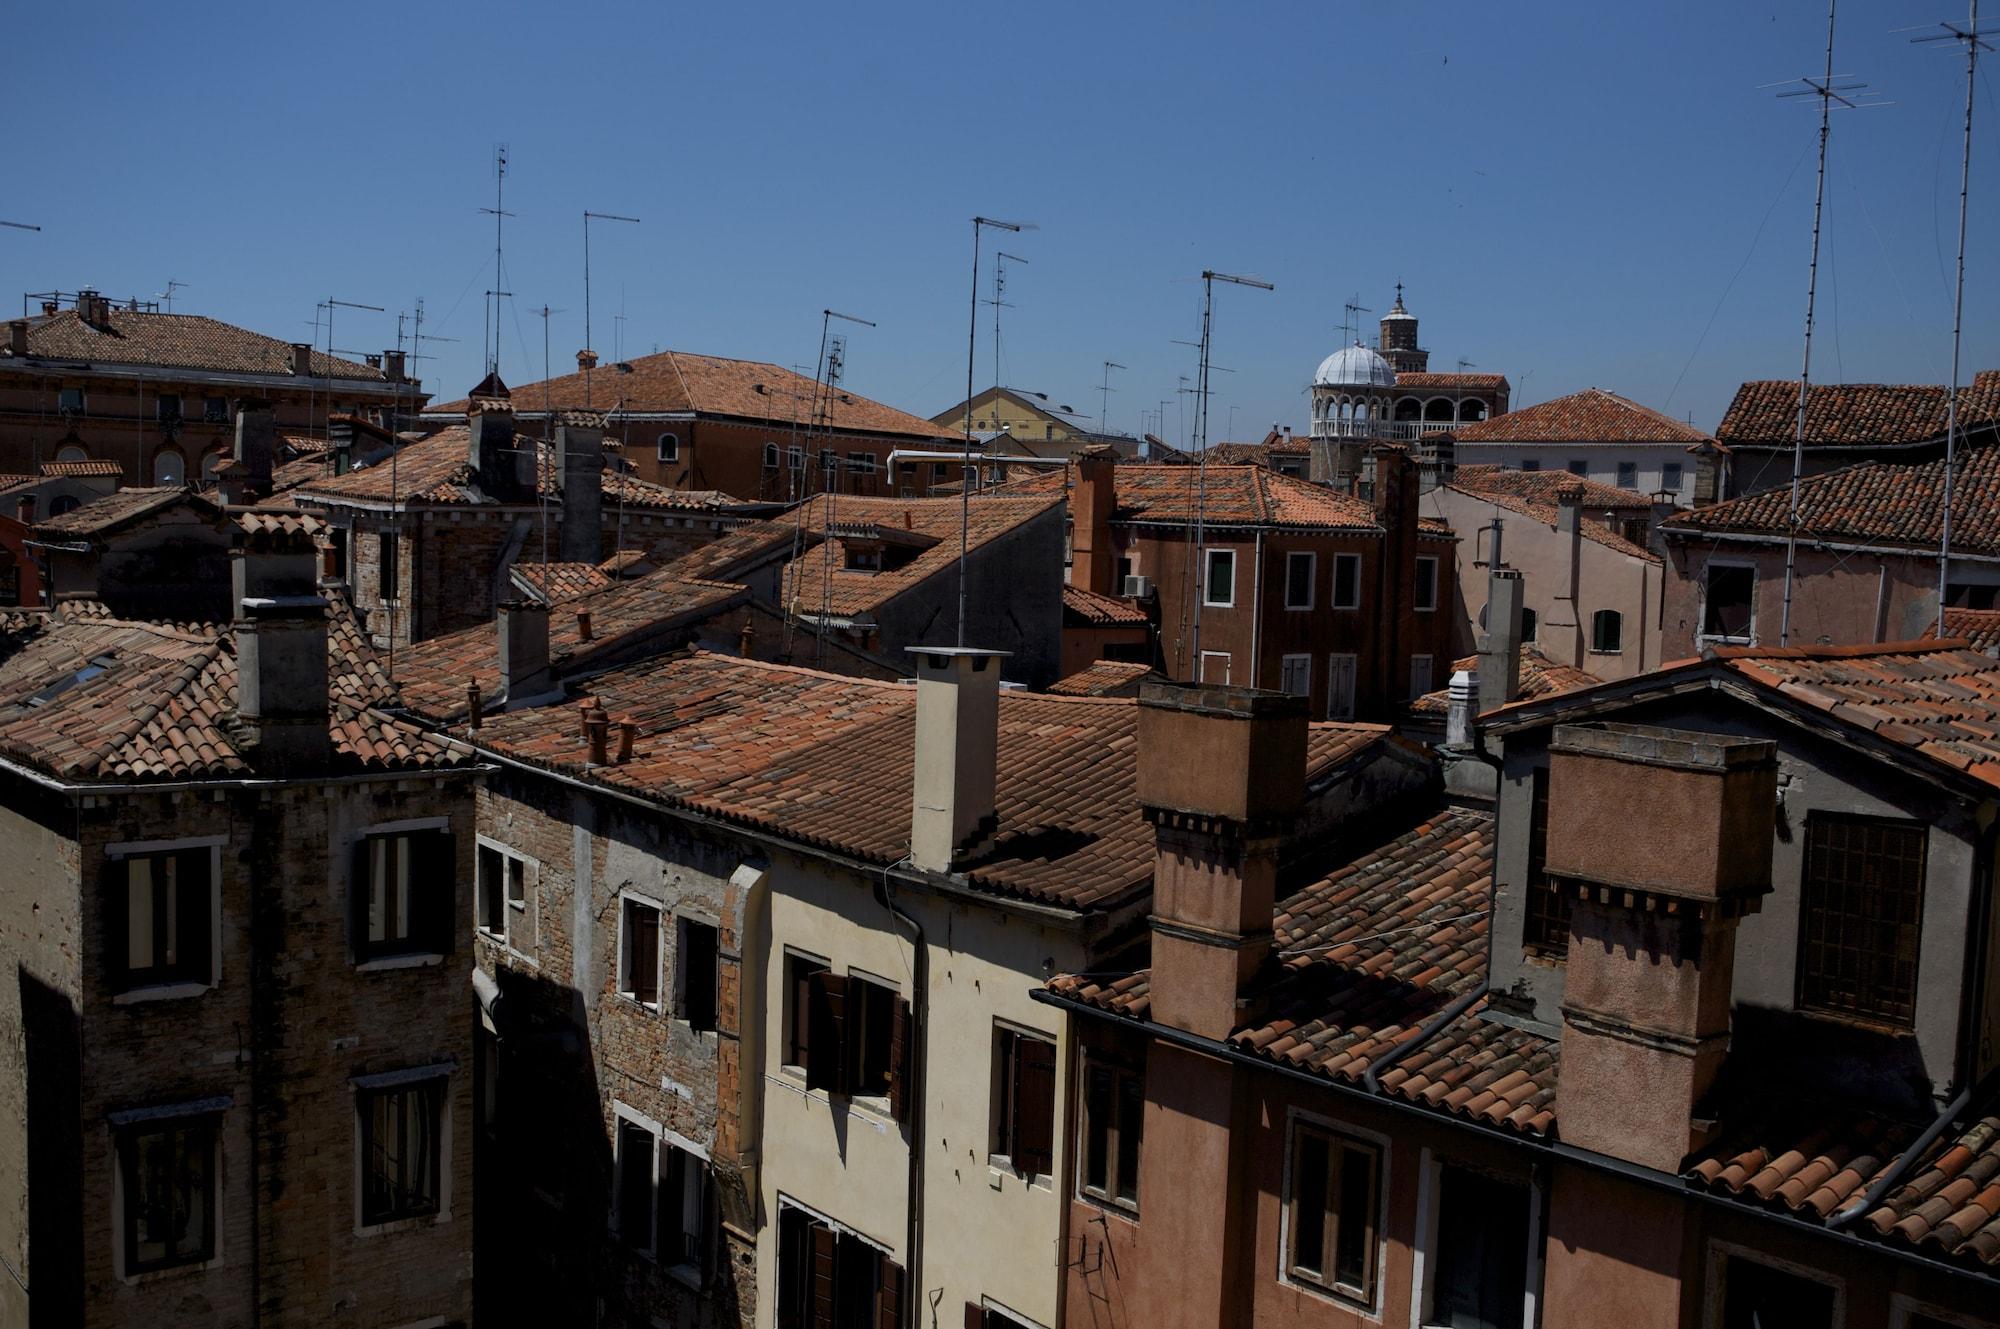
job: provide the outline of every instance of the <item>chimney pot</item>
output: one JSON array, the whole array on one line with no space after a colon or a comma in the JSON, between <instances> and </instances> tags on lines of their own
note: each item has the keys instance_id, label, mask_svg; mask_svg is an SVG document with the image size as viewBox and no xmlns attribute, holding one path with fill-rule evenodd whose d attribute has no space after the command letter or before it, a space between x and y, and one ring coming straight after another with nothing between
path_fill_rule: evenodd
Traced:
<instances>
[{"instance_id":1,"label":"chimney pot","mask_svg":"<svg viewBox=\"0 0 2000 1329\"><path fill-rule=\"evenodd\" d=\"M323 767L331 751L328 702L327 606L316 585L313 534L310 529L250 532L234 552L233 579L237 611L234 623L238 674L238 713L252 733L256 768L265 773L290 773Z\"/></svg>"},{"instance_id":2,"label":"chimney pot","mask_svg":"<svg viewBox=\"0 0 2000 1329\"><path fill-rule=\"evenodd\" d=\"M398 350L385 350L382 354L381 360L385 378L391 382L400 383L405 380L407 370L405 352Z\"/></svg>"},{"instance_id":3,"label":"chimney pot","mask_svg":"<svg viewBox=\"0 0 2000 1329\"><path fill-rule=\"evenodd\" d=\"M9 350L14 356L25 356L28 352L28 337L29 325L26 319L16 319L9 322Z\"/></svg>"},{"instance_id":4,"label":"chimney pot","mask_svg":"<svg viewBox=\"0 0 2000 1329\"><path fill-rule=\"evenodd\" d=\"M58 312L59 306L57 302L53 300L44 300L41 305L42 314L45 316L53 316Z\"/></svg>"},{"instance_id":5,"label":"chimney pot","mask_svg":"<svg viewBox=\"0 0 2000 1329\"><path fill-rule=\"evenodd\" d=\"M618 721L619 737L616 758L617 764L626 764L632 757L637 728L637 723L629 719Z\"/></svg>"},{"instance_id":6,"label":"chimney pot","mask_svg":"<svg viewBox=\"0 0 2000 1329\"><path fill-rule=\"evenodd\" d=\"M1076 461L1077 478L1072 506L1072 582L1079 579L1082 590L1103 595L1116 595L1121 588L1112 585L1116 565L1110 530L1116 502L1114 456L1108 447L1097 445L1085 449Z\"/></svg>"},{"instance_id":7,"label":"chimney pot","mask_svg":"<svg viewBox=\"0 0 2000 1329\"><path fill-rule=\"evenodd\" d=\"M576 614L576 621L580 640L587 642L592 640L592 618L591 611L587 609L577 609Z\"/></svg>"},{"instance_id":8,"label":"chimney pot","mask_svg":"<svg viewBox=\"0 0 2000 1329\"><path fill-rule=\"evenodd\" d=\"M465 693L469 729L474 732L478 731L481 725L483 700L481 690L477 680L467 682Z\"/></svg>"},{"instance_id":9,"label":"chimney pot","mask_svg":"<svg viewBox=\"0 0 2000 1329\"><path fill-rule=\"evenodd\" d=\"M966 852L994 830L996 818L998 703L1001 663L1010 653L972 648L910 648L917 661L916 729L913 761L912 862L923 871L948 872L962 862Z\"/></svg>"},{"instance_id":10,"label":"chimney pot","mask_svg":"<svg viewBox=\"0 0 2000 1329\"><path fill-rule=\"evenodd\" d=\"M592 350L585 349L577 351L576 360L579 370L587 370L594 369L599 362L599 356Z\"/></svg>"},{"instance_id":11,"label":"chimney pot","mask_svg":"<svg viewBox=\"0 0 2000 1329\"><path fill-rule=\"evenodd\" d=\"M739 655L744 658L752 658L755 633L754 626L746 620L739 634Z\"/></svg>"},{"instance_id":12,"label":"chimney pot","mask_svg":"<svg viewBox=\"0 0 2000 1329\"><path fill-rule=\"evenodd\" d=\"M320 567L320 581L323 586L331 584L337 585L341 580L341 571L339 550L330 543L319 547Z\"/></svg>"},{"instance_id":13,"label":"chimney pot","mask_svg":"<svg viewBox=\"0 0 2000 1329\"><path fill-rule=\"evenodd\" d=\"M1457 749L1470 749L1475 741L1476 718L1479 711L1480 679L1475 671L1460 670L1453 673L1448 683L1448 705L1446 746Z\"/></svg>"},{"instance_id":14,"label":"chimney pot","mask_svg":"<svg viewBox=\"0 0 2000 1329\"><path fill-rule=\"evenodd\" d=\"M547 604L532 600L513 600L498 605L499 657L501 697L509 705L546 691L550 685L549 648L549 612Z\"/></svg>"},{"instance_id":15,"label":"chimney pot","mask_svg":"<svg viewBox=\"0 0 2000 1329\"><path fill-rule=\"evenodd\" d=\"M35 519L36 505L36 496L32 493L27 493L20 496L17 503L17 518L23 525L32 525Z\"/></svg>"},{"instance_id":16,"label":"chimney pot","mask_svg":"<svg viewBox=\"0 0 2000 1329\"><path fill-rule=\"evenodd\" d=\"M584 727L590 765L600 766L608 764L607 752L609 721L607 713L600 708L593 708L585 712Z\"/></svg>"},{"instance_id":17,"label":"chimney pot","mask_svg":"<svg viewBox=\"0 0 2000 1329\"><path fill-rule=\"evenodd\" d=\"M291 343L292 356L291 373L299 377L310 377L313 372L312 358L313 348L310 343Z\"/></svg>"}]
</instances>

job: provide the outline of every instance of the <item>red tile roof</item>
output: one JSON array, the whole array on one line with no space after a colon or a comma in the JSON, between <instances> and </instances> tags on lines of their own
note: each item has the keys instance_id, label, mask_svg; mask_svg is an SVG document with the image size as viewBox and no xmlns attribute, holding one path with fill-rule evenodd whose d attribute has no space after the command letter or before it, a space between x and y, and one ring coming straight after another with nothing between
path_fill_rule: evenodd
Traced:
<instances>
[{"instance_id":1,"label":"red tile roof","mask_svg":"<svg viewBox=\"0 0 2000 1329\"><path fill-rule=\"evenodd\" d=\"M1509 385L1506 377L1500 374L1403 371L1396 374L1396 386L1400 388L1429 389L1496 389Z\"/></svg>"},{"instance_id":2,"label":"red tile roof","mask_svg":"<svg viewBox=\"0 0 2000 1329\"><path fill-rule=\"evenodd\" d=\"M661 570L682 578L731 581L751 570L782 557L789 557L795 548L802 553L817 546L822 536L804 526L796 511L782 518L744 522L716 539L666 564Z\"/></svg>"},{"instance_id":3,"label":"red tile roof","mask_svg":"<svg viewBox=\"0 0 2000 1329\"><path fill-rule=\"evenodd\" d=\"M1804 479L1799 486L1799 535L1807 541L1834 541L1935 550L1941 542L1945 478L1943 458L1919 462L1869 461ZM1955 552L2000 555L2000 443L1966 449L1959 454L1953 490L1953 548ZM1710 532L1727 532L1783 540L1788 529L1791 498L1789 485L1759 494L1677 514L1661 524L1661 530L1693 539Z\"/></svg>"},{"instance_id":4,"label":"red tile roof","mask_svg":"<svg viewBox=\"0 0 2000 1329\"><path fill-rule=\"evenodd\" d=\"M1534 700L1597 685L1604 680L1579 668L1555 662L1533 646L1522 645L1520 656L1519 688L1514 700ZM1449 687L1426 694L1408 708L1415 714L1437 717L1445 716L1449 709ZM1477 654L1454 660L1451 672L1466 671L1477 672L1480 662Z\"/></svg>"},{"instance_id":5,"label":"red tile roof","mask_svg":"<svg viewBox=\"0 0 2000 1329\"><path fill-rule=\"evenodd\" d=\"M908 850L915 690L911 685L870 681L695 651L604 673L589 684L614 721L629 718L639 726L634 755L628 763L588 768L576 705L552 706L488 717L479 744L518 760L568 772L657 801L882 865L899 861ZM1151 882L1154 833L1142 817L1136 795L1136 703L1130 700L1047 696L1007 690L1000 696L997 835L965 868L969 882L980 889L1081 909L1124 899ZM1389 737L1382 726L1315 724L1309 745L1309 768L1322 774Z\"/></svg>"},{"instance_id":6,"label":"red tile roof","mask_svg":"<svg viewBox=\"0 0 2000 1329\"><path fill-rule=\"evenodd\" d=\"M121 462L108 459L85 459L73 461L49 461L40 463L38 470L41 477L122 477L125 472Z\"/></svg>"},{"instance_id":7,"label":"red tile roof","mask_svg":"<svg viewBox=\"0 0 2000 1329\"><path fill-rule=\"evenodd\" d=\"M1670 444L1688 445L1711 441L1709 436L1690 425L1614 393L1592 388L1492 417L1485 421L1457 426L1452 432L1461 443L1537 443L1546 442Z\"/></svg>"},{"instance_id":8,"label":"red tile roof","mask_svg":"<svg viewBox=\"0 0 2000 1329\"><path fill-rule=\"evenodd\" d=\"M1947 607L1943 614L1944 638L1965 641L1975 649L1991 654L2000 649L2000 610L1979 610ZM1926 640L1935 639L1937 635L1934 628L1925 634Z\"/></svg>"},{"instance_id":9,"label":"red tile roof","mask_svg":"<svg viewBox=\"0 0 2000 1329\"><path fill-rule=\"evenodd\" d=\"M1135 697L1141 685L1148 682L1166 682L1166 678L1148 665L1141 663L1101 660L1088 665L1050 685L1046 690L1049 694L1071 696L1104 696Z\"/></svg>"},{"instance_id":10,"label":"red tile roof","mask_svg":"<svg viewBox=\"0 0 2000 1329\"><path fill-rule=\"evenodd\" d=\"M1300 529L1378 531L1382 529L1371 503L1304 480L1280 474L1260 465L1211 464L1206 466L1118 463L1113 472L1116 495L1115 521L1191 525L1199 508L1202 521L1211 526L1264 526ZM1002 487L993 494L1065 493L1067 475L1053 472ZM1427 517L1422 525L1426 534L1449 535L1448 526Z\"/></svg>"},{"instance_id":11,"label":"red tile roof","mask_svg":"<svg viewBox=\"0 0 2000 1329\"><path fill-rule=\"evenodd\" d=\"M1074 618L1081 626L1146 626L1150 621L1145 612L1132 601L1097 593L1066 583L1062 586L1062 599L1066 618Z\"/></svg>"},{"instance_id":12,"label":"red tile roof","mask_svg":"<svg viewBox=\"0 0 2000 1329\"><path fill-rule=\"evenodd\" d=\"M961 502L952 498L877 498L818 495L792 517L818 536L827 533L831 515L834 550L807 553L789 563L784 572L784 604L811 618L859 619L934 577L953 575L960 552ZM968 548L976 549L1007 536L1060 504L1060 497L1009 489L982 497L969 504ZM877 532L886 543L917 547L916 555L903 565L870 572L848 568L849 549Z\"/></svg>"},{"instance_id":13,"label":"red tile roof","mask_svg":"<svg viewBox=\"0 0 2000 1329\"><path fill-rule=\"evenodd\" d=\"M111 307L103 327L87 323L72 309L29 319L29 357L89 361L95 365L118 364L190 369L200 371L291 375L293 363L291 344L204 316L134 311ZM311 368L314 376L388 384L383 370L314 351ZM0 359L12 358L5 347L0 345Z\"/></svg>"},{"instance_id":14,"label":"red tile roof","mask_svg":"<svg viewBox=\"0 0 2000 1329\"><path fill-rule=\"evenodd\" d=\"M773 364L668 351L632 360L626 364L602 363L590 375L590 401L598 411L645 413L685 412L789 426L813 419L815 381ZM932 440L956 435L924 419L840 389L830 406L833 429ZM512 397L522 414L535 415L549 401L557 411L585 407L585 376L580 372L513 388ZM464 400L427 407L428 416L463 415L468 404Z\"/></svg>"},{"instance_id":15,"label":"red tile roof","mask_svg":"<svg viewBox=\"0 0 2000 1329\"><path fill-rule=\"evenodd\" d=\"M1455 483L1447 487L1492 506L1524 516L1553 530L1559 519L1559 509L1552 497L1547 501L1511 492L1501 488L1465 489ZM1588 514L1599 509L1587 503L1580 517L1579 529L1584 538L1624 555L1657 564L1662 561L1659 555L1626 539Z\"/></svg>"},{"instance_id":16,"label":"red tile roof","mask_svg":"<svg viewBox=\"0 0 2000 1329\"><path fill-rule=\"evenodd\" d=\"M549 603L559 603L611 585L614 579L597 564L586 562L554 562L522 561L514 564L511 571L512 579L540 599Z\"/></svg>"},{"instance_id":17,"label":"red tile roof","mask_svg":"<svg viewBox=\"0 0 2000 1329\"><path fill-rule=\"evenodd\" d=\"M1580 491L1586 508L1634 509L1649 512L1654 501L1647 495L1560 471L1531 471L1509 468L1494 464L1457 465L1452 478L1453 486L1465 491L1508 494L1553 506L1559 492L1574 489Z\"/></svg>"},{"instance_id":18,"label":"red tile roof","mask_svg":"<svg viewBox=\"0 0 2000 1329\"><path fill-rule=\"evenodd\" d=\"M61 515L44 519L36 524L37 534L60 540L76 540L109 534L118 529L177 506L186 505L206 519L220 522L223 510L209 499L183 486L121 489L88 501Z\"/></svg>"},{"instance_id":19,"label":"red tile roof","mask_svg":"<svg viewBox=\"0 0 2000 1329\"><path fill-rule=\"evenodd\" d=\"M1820 384L1809 388L1805 438L1808 447L1909 446L1944 438L1948 392L1944 385L1902 384ZM1739 389L1715 434L1725 447L1793 448L1797 431L1798 385L1795 380L1745 382ZM1976 374L1972 384L1960 390L1960 427L1987 426L2000 416L2000 371L1988 370Z\"/></svg>"}]
</instances>

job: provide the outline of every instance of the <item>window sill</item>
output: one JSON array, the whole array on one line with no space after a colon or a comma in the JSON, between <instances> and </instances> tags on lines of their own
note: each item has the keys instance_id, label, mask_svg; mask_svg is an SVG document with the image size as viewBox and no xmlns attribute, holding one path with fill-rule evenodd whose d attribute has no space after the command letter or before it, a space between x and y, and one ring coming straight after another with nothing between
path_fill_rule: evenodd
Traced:
<instances>
[{"instance_id":1,"label":"window sill","mask_svg":"<svg viewBox=\"0 0 2000 1329\"><path fill-rule=\"evenodd\" d=\"M376 1237L448 1222L451 1218L450 1210L442 1210L434 1214L419 1215L387 1220L372 1224L357 1224L353 1231L356 1237Z\"/></svg>"},{"instance_id":2,"label":"window sill","mask_svg":"<svg viewBox=\"0 0 2000 1329\"><path fill-rule=\"evenodd\" d=\"M1007 1154L989 1154L988 1165L991 1179L998 1182L1011 1178L1029 1187L1049 1190L1053 1190L1053 1177L1049 1174L1040 1173L1030 1174L1017 1169Z\"/></svg>"},{"instance_id":3,"label":"window sill","mask_svg":"<svg viewBox=\"0 0 2000 1329\"><path fill-rule=\"evenodd\" d=\"M132 989L115 994L112 998L113 1005L131 1005L157 1001L182 999L199 996L209 990L214 984L189 981L185 982L151 985ZM151 1272L168 1272L164 1270Z\"/></svg>"},{"instance_id":4,"label":"window sill","mask_svg":"<svg viewBox=\"0 0 2000 1329\"><path fill-rule=\"evenodd\" d=\"M424 952L377 957L357 962L355 968L357 972L382 972L440 965L444 959L443 953Z\"/></svg>"},{"instance_id":5,"label":"window sill","mask_svg":"<svg viewBox=\"0 0 2000 1329\"><path fill-rule=\"evenodd\" d=\"M698 1267L686 1263L669 1265L664 1268L665 1274L694 1292L701 1292L706 1284L701 1271Z\"/></svg>"},{"instance_id":6,"label":"window sill","mask_svg":"<svg viewBox=\"0 0 2000 1329\"><path fill-rule=\"evenodd\" d=\"M1121 1200L1093 1193L1086 1189L1079 1189L1076 1194L1076 1199L1090 1204L1107 1213L1121 1217L1135 1224L1139 1223L1140 1215L1138 1205L1134 1202Z\"/></svg>"},{"instance_id":7,"label":"window sill","mask_svg":"<svg viewBox=\"0 0 2000 1329\"><path fill-rule=\"evenodd\" d=\"M1322 1283L1304 1274L1288 1270L1280 1278L1281 1283L1355 1313L1374 1318L1377 1309L1375 1303L1360 1290L1345 1286Z\"/></svg>"},{"instance_id":8,"label":"window sill","mask_svg":"<svg viewBox=\"0 0 2000 1329\"><path fill-rule=\"evenodd\" d=\"M1235 607L1233 602L1219 602L1203 601L1201 607L1211 609L1229 609Z\"/></svg>"},{"instance_id":9,"label":"window sill","mask_svg":"<svg viewBox=\"0 0 2000 1329\"><path fill-rule=\"evenodd\" d=\"M1623 655L1622 648L1612 649L1602 649L1595 647L1588 648L1588 654L1595 656L1600 656L1613 657Z\"/></svg>"},{"instance_id":10,"label":"window sill","mask_svg":"<svg viewBox=\"0 0 2000 1329\"><path fill-rule=\"evenodd\" d=\"M201 1273L221 1267L225 1262L219 1254L205 1260L188 1262L131 1273L124 1273L119 1276L119 1281L128 1286L138 1286Z\"/></svg>"},{"instance_id":11,"label":"window sill","mask_svg":"<svg viewBox=\"0 0 2000 1329\"><path fill-rule=\"evenodd\" d=\"M1313 610L1314 606L1309 604L1303 605L1285 604L1284 609L1288 612L1292 612L1307 613Z\"/></svg>"}]
</instances>

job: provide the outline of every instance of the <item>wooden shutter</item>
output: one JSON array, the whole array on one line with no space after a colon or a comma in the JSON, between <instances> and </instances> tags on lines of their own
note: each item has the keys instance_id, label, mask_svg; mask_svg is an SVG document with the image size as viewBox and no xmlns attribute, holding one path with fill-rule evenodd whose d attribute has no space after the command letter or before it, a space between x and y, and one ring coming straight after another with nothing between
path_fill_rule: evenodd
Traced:
<instances>
[{"instance_id":1,"label":"wooden shutter","mask_svg":"<svg viewBox=\"0 0 2000 1329\"><path fill-rule=\"evenodd\" d=\"M370 957L369 920L369 902L371 879L371 839L364 836L354 843L351 854L349 886L349 907L352 950L357 959L364 960Z\"/></svg>"},{"instance_id":2,"label":"wooden shutter","mask_svg":"<svg viewBox=\"0 0 2000 1329\"><path fill-rule=\"evenodd\" d=\"M813 1329L841 1329L837 1324L835 1293L837 1235L832 1228L814 1222L809 1228L811 1248L810 1300L811 1304L810 1323Z\"/></svg>"},{"instance_id":3,"label":"wooden shutter","mask_svg":"<svg viewBox=\"0 0 2000 1329\"><path fill-rule=\"evenodd\" d=\"M985 1311L978 1303L968 1302L964 1308L964 1323L965 1329L985 1329Z\"/></svg>"},{"instance_id":4,"label":"wooden shutter","mask_svg":"<svg viewBox=\"0 0 2000 1329\"><path fill-rule=\"evenodd\" d=\"M179 967L189 981L207 983L212 976L212 911L215 905L214 883L211 878L212 851L206 847L178 853L178 929L181 954Z\"/></svg>"},{"instance_id":5,"label":"wooden shutter","mask_svg":"<svg viewBox=\"0 0 2000 1329\"><path fill-rule=\"evenodd\" d=\"M879 1256L876 1303L876 1329L901 1329L903 1317L903 1298L904 1270L886 1256Z\"/></svg>"},{"instance_id":6,"label":"wooden shutter","mask_svg":"<svg viewBox=\"0 0 2000 1329\"><path fill-rule=\"evenodd\" d=\"M892 1115L897 1122L907 1124L910 1119L910 1110L917 1090L912 1074L915 1034L910 1003L898 997L893 1004L890 1034L889 1064L890 1068L889 1096Z\"/></svg>"},{"instance_id":7,"label":"wooden shutter","mask_svg":"<svg viewBox=\"0 0 2000 1329\"><path fill-rule=\"evenodd\" d=\"M104 862L100 880L101 907L105 922L106 970L111 987L122 990L129 981L129 938L130 926L128 893L129 865L124 859L108 859Z\"/></svg>"},{"instance_id":8,"label":"wooden shutter","mask_svg":"<svg viewBox=\"0 0 2000 1329\"><path fill-rule=\"evenodd\" d=\"M624 907L627 934L625 938L627 975L633 997L650 1005L659 1003L660 943L660 913L657 908L628 901Z\"/></svg>"},{"instance_id":9,"label":"wooden shutter","mask_svg":"<svg viewBox=\"0 0 2000 1329\"><path fill-rule=\"evenodd\" d=\"M1015 1039L1017 1068L1016 1091L1014 1098L1014 1163L1021 1172L1031 1175L1051 1174L1052 1166L1055 1055L1053 1045L1038 1038L1022 1036Z\"/></svg>"},{"instance_id":10,"label":"wooden shutter","mask_svg":"<svg viewBox=\"0 0 2000 1329\"><path fill-rule=\"evenodd\" d=\"M842 1092L845 1088L843 1070L847 1060L844 1054L845 1028L844 1012L846 989L846 978L821 969L808 978L808 1045L806 1051L807 1087Z\"/></svg>"}]
</instances>

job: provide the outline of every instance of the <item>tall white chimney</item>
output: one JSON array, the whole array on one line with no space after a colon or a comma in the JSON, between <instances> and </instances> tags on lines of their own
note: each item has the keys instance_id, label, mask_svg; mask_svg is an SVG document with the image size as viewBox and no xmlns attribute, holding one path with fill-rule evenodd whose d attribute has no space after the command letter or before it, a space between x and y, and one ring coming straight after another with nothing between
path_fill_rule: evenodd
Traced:
<instances>
[{"instance_id":1,"label":"tall white chimney","mask_svg":"<svg viewBox=\"0 0 2000 1329\"><path fill-rule=\"evenodd\" d=\"M969 848L994 831L996 816L996 781L1000 663L1009 652L970 648L911 648L918 662L911 837L912 863L923 871L950 872Z\"/></svg>"}]
</instances>

